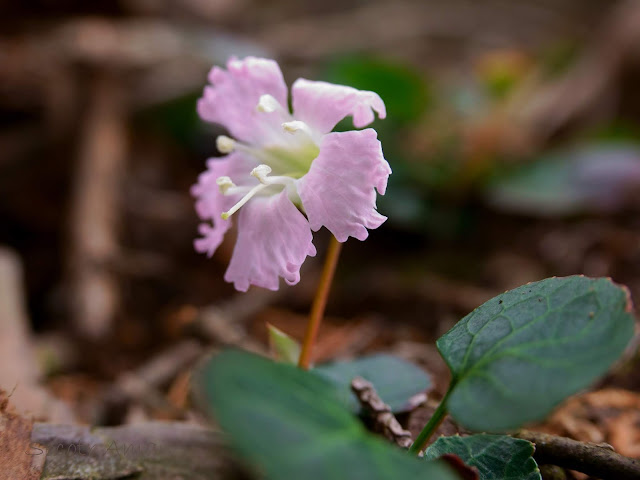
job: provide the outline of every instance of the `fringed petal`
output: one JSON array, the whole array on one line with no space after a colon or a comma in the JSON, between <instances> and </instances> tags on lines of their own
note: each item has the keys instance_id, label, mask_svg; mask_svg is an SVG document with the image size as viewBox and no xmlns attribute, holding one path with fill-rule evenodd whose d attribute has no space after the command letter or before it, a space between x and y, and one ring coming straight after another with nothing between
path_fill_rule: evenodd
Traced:
<instances>
[{"instance_id":1,"label":"fringed petal","mask_svg":"<svg viewBox=\"0 0 640 480\"><path fill-rule=\"evenodd\" d=\"M312 235L308 222L288 198L287 191L269 197L258 197L253 199L239 211L238 236L231 261L224 277L226 281L234 283L236 290L247 291L250 285L254 285L272 290L279 289L279 277L283 277L290 286L300 281L300 268L307 256L315 256L316 250L312 243Z\"/></svg>"},{"instance_id":2,"label":"fringed petal","mask_svg":"<svg viewBox=\"0 0 640 480\"><path fill-rule=\"evenodd\" d=\"M349 115L353 115L353 123L356 128L361 128L369 124L375 119L374 112L375 110L380 118L385 118L386 112L384 103L376 92L358 90L352 87L337 85L320 81L311 81L304 79L297 79L292 86L293 109L295 118L304 122L321 134L330 132L340 120Z\"/></svg>"},{"instance_id":3,"label":"fringed petal","mask_svg":"<svg viewBox=\"0 0 640 480\"><path fill-rule=\"evenodd\" d=\"M240 60L233 58L228 61L226 70L214 66L209 75L210 86L205 87L203 97L199 99L197 106L198 113L204 120L220 124L226 128L236 139L255 145L262 145L269 142L274 133L280 134L282 129L281 124L289 120L287 88L278 64L272 60L250 57ZM270 95L282 106L283 110L266 113L256 109L262 95Z\"/></svg>"},{"instance_id":4,"label":"fringed petal","mask_svg":"<svg viewBox=\"0 0 640 480\"><path fill-rule=\"evenodd\" d=\"M195 240L194 245L197 251L211 256L221 243L224 235L231 225L231 221L222 219L221 214L235 204L238 199L239 195L226 196L221 193L215 180L222 176L227 176L236 181L246 178L246 172L252 170L251 162L238 153L233 153L225 157L219 158L212 158L207 161L207 170L200 174L198 181L191 189L191 193L196 199L195 207L199 218L206 222L199 225L199 232L202 237Z\"/></svg>"},{"instance_id":5,"label":"fringed petal","mask_svg":"<svg viewBox=\"0 0 640 480\"><path fill-rule=\"evenodd\" d=\"M380 194L384 194L391 169L383 156L382 149L375 130L368 129L360 131L336 132L324 136L318 157L314 160L308 173L297 182L297 189L312 229L317 232L324 225L331 231L338 241L345 242L349 236L362 240L367 238L369 229L376 229L387 219L376 211L376 189Z\"/></svg>"}]
</instances>

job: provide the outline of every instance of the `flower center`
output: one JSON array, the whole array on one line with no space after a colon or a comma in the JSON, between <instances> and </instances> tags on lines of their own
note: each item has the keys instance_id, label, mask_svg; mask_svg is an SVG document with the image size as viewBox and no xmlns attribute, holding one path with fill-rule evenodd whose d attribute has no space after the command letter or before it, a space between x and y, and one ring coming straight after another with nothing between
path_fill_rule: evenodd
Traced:
<instances>
[{"instance_id":1,"label":"flower center","mask_svg":"<svg viewBox=\"0 0 640 480\"><path fill-rule=\"evenodd\" d=\"M216 181L221 192L225 195L230 195L244 193L246 194L232 207L226 212L222 212L221 217L226 220L235 213L253 197L269 187L278 185L295 190L294 182L294 178L287 176L269 176L272 170L267 164L261 164L254 168L250 174L258 179L260 183L252 187L239 187L234 184L229 177L224 176L220 177Z\"/></svg>"},{"instance_id":2,"label":"flower center","mask_svg":"<svg viewBox=\"0 0 640 480\"><path fill-rule=\"evenodd\" d=\"M223 219L227 219L236 212L252 198L258 194L263 195L268 194L267 188L277 186L287 188L289 196L296 205L301 203L295 189L295 179L300 178L307 173L313 161L319 154L319 148L314 139L314 133L308 125L301 121L293 119L290 113L272 96L267 94L261 96L255 110L265 115L277 115L280 119L291 119L280 124L280 128L273 128L272 140L269 144L257 147L240 142L223 135L216 139L217 148L221 153L242 152L257 160L260 164L251 171L250 175L256 177L260 183L252 187L246 186L236 186L229 177L224 176L217 179L220 192L225 195L245 194L231 209L221 214ZM269 195L282 191L282 188L271 188ZM274 176L268 176L274 171Z\"/></svg>"}]
</instances>

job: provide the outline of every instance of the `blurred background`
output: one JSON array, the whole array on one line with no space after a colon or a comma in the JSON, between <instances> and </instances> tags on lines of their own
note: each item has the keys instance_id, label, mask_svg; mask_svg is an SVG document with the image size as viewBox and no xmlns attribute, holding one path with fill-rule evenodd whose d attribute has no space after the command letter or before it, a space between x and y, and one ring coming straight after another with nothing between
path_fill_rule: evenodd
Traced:
<instances>
[{"instance_id":1,"label":"blurred background","mask_svg":"<svg viewBox=\"0 0 640 480\"><path fill-rule=\"evenodd\" d=\"M435 374L437 390L446 385L446 373L432 342L472 309L506 289L554 275L610 276L640 299L640 3L636 0L447 0L328 0L321 2L285 0L43 0L0 3L0 388L13 392L15 403L42 419L113 425L155 418L190 419L189 369L204 351L230 344L262 352L268 351L266 321L301 339L328 240L326 230L315 235L319 256L304 263L300 284L273 293L254 288L241 295L222 280L235 240L230 234L211 260L193 251L197 221L189 191L209 156L216 156L215 137L225 131L199 121L194 108L212 64L224 65L229 56L258 55L278 59L288 84L301 76L377 91L387 104L388 118L374 123L393 171L387 195L379 198L378 209L390 219L363 243L352 239L345 245L316 352L318 361L384 350L417 362ZM624 389L623 421L590 417L556 425L555 431L590 441L615 443L621 453L640 456L640 432L619 430L640 421L640 375L630 362L601 386Z\"/></svg>"}]
</instances>

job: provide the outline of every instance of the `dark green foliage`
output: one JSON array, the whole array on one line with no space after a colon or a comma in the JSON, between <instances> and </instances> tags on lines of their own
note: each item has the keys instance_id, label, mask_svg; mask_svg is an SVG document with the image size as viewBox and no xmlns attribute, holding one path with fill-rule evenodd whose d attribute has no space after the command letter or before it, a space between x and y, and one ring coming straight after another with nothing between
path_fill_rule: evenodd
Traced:
<instances>
[{"instance_id":1,"label":"dark green foliage","mask_svg":"<svg viewBox=\"0 0 640 480\"><path fill-rule=\"evenodd\" d=\"M634 322L627 290L606 279L592 279L581 276L551 278L520 287L493 298L469 314L436 342L454 377L447 404L450 413L459 423L474 431L502 431L519 427L526 422L542 419L562 400L588 386L608 370L621 354L632 337Z\"/></svg>"},{"instance_id":2,"label":"dark green foliage","mask_svg":"<svg viewBox=\"0 0 640 480\"><path fill-rule=\"evenodd\" d=\"M523 440L501 435L489 435L483 434L464 437L457 436L447 437L441 437L426 450L424 458L428 460L434 460L445 454L453 454L461 458L467 465L475 467L478 471L480 480L542 480L536 463L532 456L535 448L530 442Z\"/></svg>"},{"instance_id":3,"label":"dark green foliage","mask_svg":"<svg viewBox=\"0 0 640 480\"><path fill-rule=\"evenodd\" d=\"M266 478L276 480L288 479L323 480L391 480L398 479L459 480L446 464L438 462L426 463L410 456L396 447L368 433L357 419L345 408L333 385L319 377L290 365L274 362L252 354L238 351L227 351L212 359L201 374L200 383L204 389L206 399L217 421L229 436L229 442L246 461L265 474Z\"/></svg>"}]
</instances>

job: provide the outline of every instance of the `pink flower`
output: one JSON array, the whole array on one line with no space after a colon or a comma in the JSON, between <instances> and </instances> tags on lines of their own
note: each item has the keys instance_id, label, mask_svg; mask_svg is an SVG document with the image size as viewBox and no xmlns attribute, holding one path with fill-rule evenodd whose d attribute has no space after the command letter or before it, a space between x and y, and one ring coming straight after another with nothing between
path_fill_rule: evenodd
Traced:
<instances>
[{"instance_id":1,"label":"pink flower","mask_svg":"<svg viewBox=\"0 0 640 480\"><path fill-rule=\"evenodd\" d=\"M369 229L377 228L387 219L376 211L376 191L384 194L391 169L383 156L381 145L374 129L330 132L345 116L352 115L355 128L364 127L374 120L374 110L383 119L386 114L384 103L376 93L328 83L298 79L292 86L293 115L289 112L287 88L278 65L274 60L249 57L242 60L229 59L226 70L214 66L209 76L210 85L206 87L197 107L202 119L224 125L235 139L224 136L217 137L217 147L226 157L208 159L207 169L192 188L198 214L205 222L200 225L200 237L195 242L195 250L213 255L230 226L232 216L238 215L238 239L224 279L245 292L251 284L277 291L280 276L289 284L296 284L300 278L299 270L306 257L316 255L311 232L326 226L339 242L345 242L349 236L362 240L367 238Z\"/></svg>"}]
</instances>

